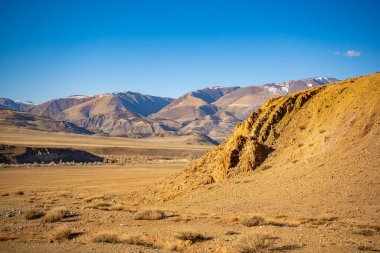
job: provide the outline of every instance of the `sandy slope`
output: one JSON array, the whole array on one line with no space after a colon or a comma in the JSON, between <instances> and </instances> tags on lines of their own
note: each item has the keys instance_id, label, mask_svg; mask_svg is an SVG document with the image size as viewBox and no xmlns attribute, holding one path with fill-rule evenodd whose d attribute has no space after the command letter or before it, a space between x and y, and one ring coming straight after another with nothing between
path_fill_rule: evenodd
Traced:
<instances>
[{"instance_id":1,"label":"sandy slope","mask_svg":"<svg viewBox=\"0 0 380 253\"><path fill-rule=\"evenodd\" d=\"M210 151L183 172L175 175L157 185L151 202L175 199L165 204L174 208L191 206L200 210L239 212L251 212L275 215L283 214L295 216L313 216L328 213L356 222L379 223L380 201L380 116L380 74L374 74L369 76L351 79L327 86L316 88L271 100L236 128L234 132L224 143Z\"/></svg>"}]
</instances>

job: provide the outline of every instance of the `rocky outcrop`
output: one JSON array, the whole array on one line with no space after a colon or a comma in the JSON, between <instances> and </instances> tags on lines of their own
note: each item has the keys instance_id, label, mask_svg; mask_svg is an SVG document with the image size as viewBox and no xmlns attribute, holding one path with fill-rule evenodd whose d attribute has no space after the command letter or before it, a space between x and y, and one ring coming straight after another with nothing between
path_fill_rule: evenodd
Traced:
<instances>
[{"instance_id":1,"label":"rocky outcrop","mask_svg":"<svg viewBox=\"0 0 380 253\"><path fill-rule=\"evenodd\" d=\"M53 163L66 162L73 162L77 163L82 162L102 162L104 159L101 157L92 154L88 152L71 148L48 148L30 147L7 145L0 145L0 163L12 164L35 163L48 163L55 162Z\"/></svg>"}]
</instances>

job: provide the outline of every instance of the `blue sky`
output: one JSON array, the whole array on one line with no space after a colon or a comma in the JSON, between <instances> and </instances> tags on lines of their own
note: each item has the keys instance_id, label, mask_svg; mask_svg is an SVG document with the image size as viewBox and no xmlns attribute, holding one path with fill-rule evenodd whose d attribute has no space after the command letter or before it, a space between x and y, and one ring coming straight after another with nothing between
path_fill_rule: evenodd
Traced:
<instances>
[{"instance_id":1,"label":"blue sky","mask_svg":"<svg viewBox=\"0 0 380 253\"><path fill-rule=\"evenodd\" d=\"M77 94L94 94L130 90L152 95L177 97L189 91L213 85L234 86L245 86L307 77L322 76L345 78L380 71L380 0L291 1L276 0L266 1L224 1L190 0L161 1L132 0L85 1L75 0L39 1L1 0L0 5L0 97L41 102L54 98Z\"/></svg>"}]
</instances>

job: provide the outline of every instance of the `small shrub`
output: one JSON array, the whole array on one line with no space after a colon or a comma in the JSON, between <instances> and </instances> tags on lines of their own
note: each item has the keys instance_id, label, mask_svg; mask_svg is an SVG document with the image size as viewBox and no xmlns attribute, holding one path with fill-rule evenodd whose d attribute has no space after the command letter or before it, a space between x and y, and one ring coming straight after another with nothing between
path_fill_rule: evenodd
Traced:
<instances>
[{"instance_id":1,"label":"small shrub","mask_svg":"<svg viewBox=\"0 0 380 253\"><path fill-rule=\"evenodd\" d=\"M93 242L102 243L121 243L122 241L116 234L110 233L98 233L100 234L96 234L92 239Z\"/></svg>"},{"instance_id":2,"label":"small shrub","mask_svg":"<svg viewBox=\"0 0 380 253\"><path fill-rule=\"evenodd\" d=\"M24 215L25 219L30 220L34 219L38 219L44 216L46 214L43 211L39 210L29 210L27 211L26 211Z\"/></svg>"},{"instance_id":3,"label":"small shrub","mask_svg":"<svg viewBox=\"0 0 380 253\"><path fill-rule=\"evenodd\" d=\"M69 211L68 209L64 207L59 207L61 208L55 208L49 211L48 212L44 218L44 221L47 222L56 222L61 220L69 215Z\"/></svg>"},{"instance_id":4,"label":"small shrub","mask_svg":"<svg viewBox=\"0 0 380 253\"><path fill-rule=\"evenodd\" d=\"M16 195L21 195L19 196L24 195L24 191L18 191L17 190Z\"/></svg>"},{"instance_id":5,"label":"small shrub","mask_svg":"<svg viewBox=\"0 0 380 253\"><path fill-rule=\"evenodd\" d=\"M188 240L194 243L197 242L198 242L210 239L199 233L194 232L190 231L182 231L184 232L180 232L178 236L177 234L177 239L183 240L184 241Z\"/></svg>"},{"instance_id":6,"label":"small shrub","mask_svg":"<svg viewBox=\"0 0 380 253\"><path fill-rule=\"evenodd\" d=\"M257 253L262 252L273 244L273 241L269 235L256 234L252 234L245 237L241 238L236 246L238 252L243 253Z\"/></svg>"},{"instance_id":7,"label":"small shrub","mask_svg":"<svg viewBox=\"0 0 380 253\"><path fill-rule=\"evenodd\" d=\"M134 214L133 218L136 220L156 220L163 219L165 218L165 214L163 211L159 210L145 210L143 211L139 211Z\"/></svg>"},{"instance_id":8,"label":"small shrub","mask_svg":"<svg viewBox=\"0 0 380 253\"><path fill-rule=\"evenodd\" d=\"M246 217L242 219L241 224L245 226L250 227L262 225L266 225L267 223L264 218L257 216L249 216L251 217Z\"/></svg>"},{"instance_id":9,"label":"small shrub","mask_svg":"<svg viewBox=\"0 0 380 253\"><path fill-rule=\"evenodd\" d=\"M72 230L69 228L65 226L63 227L58 228L58 229L54 235L54 239L59 240L66 240L70 239L71 233L72 235Z\"/></svg>"}]
</instances>

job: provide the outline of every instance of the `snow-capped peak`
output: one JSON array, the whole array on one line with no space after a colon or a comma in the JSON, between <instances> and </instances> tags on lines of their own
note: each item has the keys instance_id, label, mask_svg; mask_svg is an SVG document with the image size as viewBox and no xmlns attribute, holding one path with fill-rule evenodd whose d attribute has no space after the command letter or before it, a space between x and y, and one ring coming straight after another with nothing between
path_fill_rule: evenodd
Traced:
<instances>
[{"instance_id":1,"label":"snow-capped peak","mask_svg":"<svg viewBox=\"0 0 380 253\"><path fill-rule=\"evenodd\" d=\"M297 80L293 80L284 82L274 83L265 84L264 87L268 89L268 91L285 95L290 93L304 89L322 85L338 81L338 79L325 77L317 77L315 78L309 78Z\"/></svg>"},{"instance_id":2,"label":"snow-capped peak","mask_svg":"<svg viewBox=\"0 0 380 253\"><path fill-rule=\"evenodd\" d=\"M27 101L15 100L15 102L27 105L35 105L37 104L31 101Z\"/></svg>"},{"instance_id":3,"label":"snow-capped peak","mask_svg":"<svg viewBox=\"0 0 380 253\"><path fill-rule=\"evenodd\" d=\"M81 99L87 98L92 96L84 95L70 95L72 96L68 96L68 98Z\"/></svg>"},{"instance_id":4,"label":"snow-capped peak","mask_svg":"<svg viewBox=\"0 0 380 253\"><path fill-rule=\"evenodd\" d=\"M222 86L211 86L204 89L208 89L215 90L217 89L226 88Z\"/></svg>"}]
</instances>

